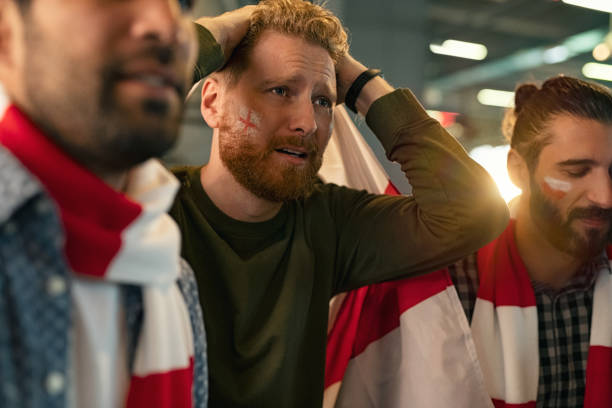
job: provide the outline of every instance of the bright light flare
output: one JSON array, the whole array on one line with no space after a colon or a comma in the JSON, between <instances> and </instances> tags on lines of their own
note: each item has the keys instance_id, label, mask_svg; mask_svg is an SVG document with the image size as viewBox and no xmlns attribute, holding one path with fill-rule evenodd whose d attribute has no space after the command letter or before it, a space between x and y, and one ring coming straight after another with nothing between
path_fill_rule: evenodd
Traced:
<instances>
[{"instance_id":1,"label":"bright light flare","mask_svg":"<svg viewBox=\"0 0 612 408\"><path fill-rule=\"evenodd\" d=\"M498 90L490 89L483 89L478 92L477 99L482 105L510 108L514 107L514 92Z\"/></svg>"},{"instance_id":2,"label":"bright light flare","mask_svg":"<svg viewBox=\"0 0 612 408\"><path fill-rule=\"evenodd\" d=\"M444 41L442 44L430 44L430 51L436 54L445 55L474 60L483 60L487 55L488 51L485 45L480 44L449 39Z\"/></svg>"},{"instance_id":3,"label":"bright light flare","mask_svg":"<svg viewBox=\"0 0 612 408\"><path fill-rule=\"evenodd\" d=\"M512 183L508 174L507 167L507 156L510 146L506 145L498 146L494 147L489 145L483 145L475 148L469 153L473 159L489 172L496 184L500 194L507 203L517 196L521 194L521 190Z\"/></svg>"},{"instance_id":4,"label":"bright light flare","mask_svg":"<svg viewBox=\"0 0 612 408\"><path fill-rule=\"evenodd\" d=\"M561 0L567 4L577 6L591 9L604 12L612 13L612 2L609 0Z\"/></svg>"}]
</instances>

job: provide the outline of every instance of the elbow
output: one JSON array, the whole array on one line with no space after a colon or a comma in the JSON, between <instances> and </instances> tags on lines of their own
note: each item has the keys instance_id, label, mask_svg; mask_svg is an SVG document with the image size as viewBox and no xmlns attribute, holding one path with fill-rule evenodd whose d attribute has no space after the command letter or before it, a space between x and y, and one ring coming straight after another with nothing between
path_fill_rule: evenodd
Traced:
<instances>
[{"instance_id":1,"label":"elbow","mask_svg":"<svg viewBox=\"0 0 612 408\"><path fill-rule=\"evenodd\" d=\"M474 250L478 249L499 236L505 229L509 221L509 211L506 203L495 188L491 193L481 195L478 199L474 200L473 204L469 210L469 214L465 214L465 222L463 232L469 236L468 241L477 242L477 246Z\"/></svg>"}]
</instances>

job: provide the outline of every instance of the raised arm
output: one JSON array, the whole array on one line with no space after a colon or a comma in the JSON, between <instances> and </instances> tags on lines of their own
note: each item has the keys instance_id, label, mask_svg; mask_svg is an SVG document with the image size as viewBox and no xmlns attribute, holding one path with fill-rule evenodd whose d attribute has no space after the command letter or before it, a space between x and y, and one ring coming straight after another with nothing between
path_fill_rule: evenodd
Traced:
<instances>
[{"instance_id":1,"label":"raised arm","mask_svg":"<svg viewBox=\"0 0 612 408\"><path fill-rule=\"evenodd\" d=\"M199 44L199 54L194 75L194 82L198 81L209 74L222 67L229 57L234 49L239 43L246 33L248 28L251 14L256 7L252 6L247 6L213 17L201 17L195 21L196 28Z\"/></svg>"},{"instance_id":2,"label":"raised arm","mask_svg":"<svg viewBox=\"0 0 612 408\"><path fill-rule=\"evenodd\" d=\"M408 89L396 90L381 77L377 77L366 83L354 104L383 145L389 159L400 164L413 188L413 197L377 196L363 193L354 197L350 205L333 208L339 234L339 272L336 290L341 291L380 281L427 272L444 266L474 251L496 237L505 228L508 218L507 208L488 173L470 158L458 142L435 120L430 117ZM337 67L338 91L341 101L353 80L367 68L348 55ZM339 189L337 193L342 195L350 193Z\"/></svg>"}]
</instances>

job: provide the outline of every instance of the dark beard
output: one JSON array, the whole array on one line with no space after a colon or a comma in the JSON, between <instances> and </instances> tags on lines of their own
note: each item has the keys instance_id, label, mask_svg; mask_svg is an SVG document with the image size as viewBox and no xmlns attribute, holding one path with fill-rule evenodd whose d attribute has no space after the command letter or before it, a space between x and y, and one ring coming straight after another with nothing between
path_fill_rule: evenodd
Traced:
<instances>
[{"instance_id":1,"label":"dark beard","mask_svg":"<svg viewBox=\"0 0 612 408\"><path fill-rule=\"evenodd\" d=\"M273 138L265 149L261 150L248 141L246 137L227 128L222 128L219 132L219 142L220 156L224 164L239 183L257 197L273 202L282 202L307 197L312 193L322 161L322 153L318 147L311 138L307 139L298 136L287 138ZM305 147L308 153L307 164L301 168L289 163L285 164L272 163L270 155L275 154L274 149L283 144Z\"/></svg>"},{"instance_id":2,"label":"dark beard","mask_svg":"<svg viewBox=\"0 0 612 408\"><path fill-rule=\"evenodd\" d=\"M612 217L612 210L593 206L589 207L580 207L572 209L564 221L557 207L544 195L535 181L531 178L530 183L531 187L530 206L531 217L536 225L551 244L560 251L568 253L578 259L586 261L601 253L612 237L612 227L603 233L596 229L588 229L585 237L572 227L573 221L583 218L598 218L610 221Z\"/></svg>"},{"instance_id":3,"label":"dark beard","mask_svg":"<svg viewBox=\"0 0 612 408\"><path fill-rule=\"evenodd\" d=\"M166 47L152 46L128 57L107 61L100 71L90 72L80 66L79 61L66 61L50 79L46 73L47 60L56 61L61 54L43 39L33 21L32 27L26 29L26 44L28 49L25 73L26 112L49 139L75 160L96 173L111 173L124 171L152 157L159 157L173 146L177 139L184 105L172 110L165 100L143 100L139 106L121 101L116 94L117 74L126 63L137 58L147 58L169 64L175 57L174 52ZM185 88L178 90L180 101L184 100ZM63 69L64 75L57 72ZM46 58L49 54L54 58Z\"/></svg>"}]
</instances>

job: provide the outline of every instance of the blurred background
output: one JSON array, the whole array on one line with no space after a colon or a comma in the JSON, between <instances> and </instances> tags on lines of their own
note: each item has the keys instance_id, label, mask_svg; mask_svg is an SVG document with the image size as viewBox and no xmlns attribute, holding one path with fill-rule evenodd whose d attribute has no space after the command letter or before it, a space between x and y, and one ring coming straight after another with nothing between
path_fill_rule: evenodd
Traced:
<instances>
[{"instance_id":1,"label":"blurred background","mask_svg":"<svg viewBox=\"0 0 612 408\"><path fill-rule=\"evenodd\" d=\"M514 89L517 83L528 81L539 83L548 77L561 73L599 82L607 86L612 85L612 45L611 22L612 0L329 0L326 5L339 16L349 31L352 54L366 65L382 69L387 80L397 87L408 87L417 95L431 115L440 121L495 178L502 194L507 200L520 192L506 179L506 147L500 128L505 110L512 105ZM211 132L200 117L198 91L188 104L180 145L165 158L171 163L201 164L207 161ZM397 166L386 161L381 146L365 125L363 119L356 118L356 123L389 173L395 185L404 193L409 193L410 187ZM198 4L194 15L216 15L228 10L257 2L244 0L205 0Z\"/></svg>"}]
</instances>

